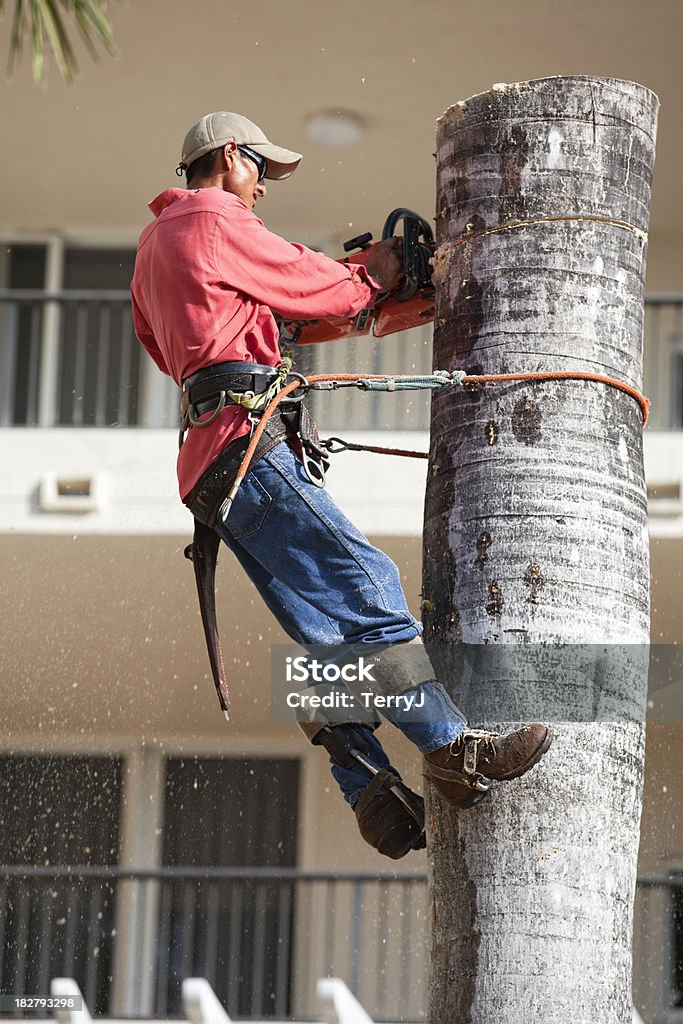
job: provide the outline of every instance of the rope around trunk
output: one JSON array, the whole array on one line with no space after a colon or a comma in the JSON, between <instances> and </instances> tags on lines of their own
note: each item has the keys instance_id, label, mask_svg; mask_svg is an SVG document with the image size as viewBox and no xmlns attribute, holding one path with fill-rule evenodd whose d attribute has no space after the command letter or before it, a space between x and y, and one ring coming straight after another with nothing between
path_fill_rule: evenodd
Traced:
<instances>
[{"instance_id":1,"label":"rope around trunk","mask_svg":"<svg viewBox=\"0 0 683 1024\"><path fill-rule=\"evenodd\" d=\"M599 383L618 389L636 400L640 408L645 428L648 419L650 404L649 400L631 385L607 376L583 371L527 372L505 374L487 374L469 375L462 371L449 371L437 370L429 375L401 375L391 376L376 374L319 374L294 380L284 386L265 408L253 433L223 508L227 513L248 470L256 447L268 420L282 401L300 387L312 387L317 390L334 390L340 387L350 386L369 391L394 391L425 389L435 390L459 386L474 391L488 384L525 381L542 382L557 380L579 380ZM347 450L365 450L383 454L394 454L410 457L428 458L428 453L360 445L340 442ZM318 386L328 384L328 388Z\"/></svg>"}]
</instances>

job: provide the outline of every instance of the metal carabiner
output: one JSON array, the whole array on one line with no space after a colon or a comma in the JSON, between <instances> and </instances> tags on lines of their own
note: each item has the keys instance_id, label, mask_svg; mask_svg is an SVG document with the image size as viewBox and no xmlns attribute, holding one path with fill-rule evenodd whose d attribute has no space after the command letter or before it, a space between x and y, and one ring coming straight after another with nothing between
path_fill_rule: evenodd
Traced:
<instances>
[{"instance_id":1,"label":"metal carabiner","mask_svg":"<svg viewBox=\"0 0 683 1024\"><path fill-rule=\"evenodd\" d=\"M302 444L302 461L305 474L311 483L318 488L324 488L325 484L325 476L329 466L329 458L324 452L312 445Z\"/></svg>"},{"instance_id":2,"label":"metal carabiner","mask_svg":"<svg viewBox=\"0 0 683 1024\"><path fill-rule=\"evenodd\" d=\"M219 400L216 408L208 419L204 420L200 420L194 410L196 404L189 404L187 411L187 417L189 424L193 427L205 427L211 425L218 417L223 410L226 403L226 392L223 390L219 392Z\"/></svg>"},{"instance_id":3,"label":"metal carabiner","mask_svg":"<svg viewBox=\"0 0 683 1024\"><path fill-rule=\"evenodd\" d=\"M331 454L335 454L349 449L348 443L337 437L331 437L320 442L322 447L323 447Z\"/></svg>"},{"instance_id":4,"label":"metal carabiner","mask_svg":"<svg viewBox=\"0 0 683 1024\"><path fill-rule=\"evenodd\" d=\"M249 424L249 438L253 437L253 435L260 421L261 417L261 412L257 413L253 410L249 409L247 416L247 421Z\"/></svg>"},{"instance_id":5,"label":"metal carabiner","mask_svg":"<svg viewBox=\"0 0 683 1024\"><path fill-rule=\"evenodd\" d=\"M284 400L284 404L299 404L305 399L311 387L306 377L302 374L296 371L288 373L283 383L283 387L291 383L295 380L299 381L301 386L293 394L288 394Z\"/></svg>"}]
</instances>

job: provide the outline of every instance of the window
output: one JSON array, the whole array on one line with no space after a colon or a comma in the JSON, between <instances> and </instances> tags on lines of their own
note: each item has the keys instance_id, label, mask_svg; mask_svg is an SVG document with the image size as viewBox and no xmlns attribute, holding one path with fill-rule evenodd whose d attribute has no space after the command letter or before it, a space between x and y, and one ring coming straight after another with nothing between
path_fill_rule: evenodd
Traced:
<instances>
[{"instance_id":1,"label":"window","mask_svg":"<svg viewBox=\"0 0 683 1024\"><path fill-rule=\"evenodd\" d=\"M670 999L669 1004L670 1009L683 1009L683 886L671 887L671 950L669 992ZM676 876L678 883L683 882L683 875Z\"/></svg>"},{"instance_id":2,"label":"window","mask_svg":"<svg viewBox=\"0 0 683 1024\"><path fill-rule=\"evenodd\" d=\"M58 976L75 977L89 1006L99 1013L107 1012L113 949L116 888L114 881L72 875L40 876L31 867L115 864L118 859L121 765L115 758L44 756L0 757L0 863L7 867L0 880L0 955L2 991L18 994L48 993L50 978ZM10 874L11 866L27 866L23 875Z\"/></svg>"},{"instance_id":3,"label":"window","mask_svg":"<svg viewBox=\"0 0 683 1024\"><path fill-rule=\"evenodd\" d=\"M56 421L61 425L135 425L138 421L138 399L140 366L142 350L134 334L128 291L134 268L135 252L130 250L79 248L67 247L64 252L63 287L65 291L117 292L126 296L115 300L93 299L83 302L65 300L62 311Z\"/></svg>"},{"instance_id":4,"label":"window","mask_svg":"<svg viewBox=\"0 0 683 1024\"><path fill-rule=\"evenodd\" d=\"M27 302L5 303L0 311L3 315L2 328L2 364L3 390L10 389L2 396L4 409L12 409L12 423L37 422L38 384L41 372L43 305ZM40 289L44 287L46 260L46 246L25 244L5 247L0 265L0 284L14 291L19 290ZM10 422L6 413L3 422Z\"/></svg>"},{"instance_id":5,"label":"window","mask_svg":"<svg viewBox=\"0 0 683 1024\"><path fill-rule=\"evenodd\" d=\"M166 882L161 896L159 922L157 1016L180 1014L180 981L186 976L206 976L231 1017L283 1017L289 1015L293 917L294 911L293 882L245 879L214 881L190 879ZM248 759L192 758L167 761L163 861L168 866L290 867L295 866L299 764L293 759Z\"/></svg>"},{"instance_id":6,"label":"window","mask_svg":"<svg viewBox=\"0 0 683 1024\"><path fill-rule=\"evenodd\" d=\"M649 429L658 431L683 430L683 301L677 296L655 296L646 299L644 329L644 372L643 391L652 402Z\"/></svg>"},{"instance_id":7,"label":"window","mask_svg":"<svg viewBox=\"0 0 683 1024\"><path fill-rule=\"evenodd\" d=\"M142 352L134 334L128 289L134 268L135 248L65 246L59 238L41 243L19 243L3 246L0 262L0 288L7 289L0 303L0 365L4 382L0 420L4 425L134 425L138 422ZM57 297L47 300L45 292Z\"/></svg>"},{"instance_id":8,"label":"window","mask_svg":"<svg viewBox=\"0 0 683 1024\"><path fill-rule=\"evenodd\" d=\"M671 385L670 408L670 430L683 430L683 342L680 338L671 344Z\"/></svg>"}]
</instances>

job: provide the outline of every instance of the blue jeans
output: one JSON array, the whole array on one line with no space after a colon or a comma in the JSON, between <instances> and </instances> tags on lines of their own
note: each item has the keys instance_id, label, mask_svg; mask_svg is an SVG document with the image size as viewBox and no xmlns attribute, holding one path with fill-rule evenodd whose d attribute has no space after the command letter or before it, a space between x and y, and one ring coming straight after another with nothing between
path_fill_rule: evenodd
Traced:
<instances>
[{"instance_id":1,"label":"blue jeans","mask_svg":"<svg viewBox=\"0 0 683 1024\"><path fill-rule=\"evenodd\" d=\"M215 530L235 555L285 632L301 646L353 644L393 644L413 640L423 629L408 610L397 567L383 552L373 547L339 509L326 491L309 483L301 462L287 444L282 441L248 473L238 492L226 522L217 522ZM463 730L465 721L440 684L434 681L420 687L426 698L417 720L414 708L406 720L399 710L387 711L385 716L425 753L452 742ZM371 777L365 768L344 768L331 758L332 772L348 803L354 804ZM371 756L379 766L392 767L373 731L366 729Z\"/></svg>"}]
</instances>

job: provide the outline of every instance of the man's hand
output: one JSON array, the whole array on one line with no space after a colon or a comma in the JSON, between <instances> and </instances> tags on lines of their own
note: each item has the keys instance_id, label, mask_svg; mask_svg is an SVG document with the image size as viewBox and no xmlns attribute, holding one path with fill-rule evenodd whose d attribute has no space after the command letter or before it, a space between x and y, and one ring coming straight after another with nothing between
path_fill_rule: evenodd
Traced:
<instances>
[{"instance_id":1,"label":"man's hand","mask_svg":"<svg viewBox=\"0 0 683 1024\"><path fill-rule=\"evenodd\" d=\"M396 287L403 275L402 252L402 239L398 237L392 237L376 244L368 261L367 268L368 273L380 284L382 291L390 291Z\"/></svg>"}]
</instances>

